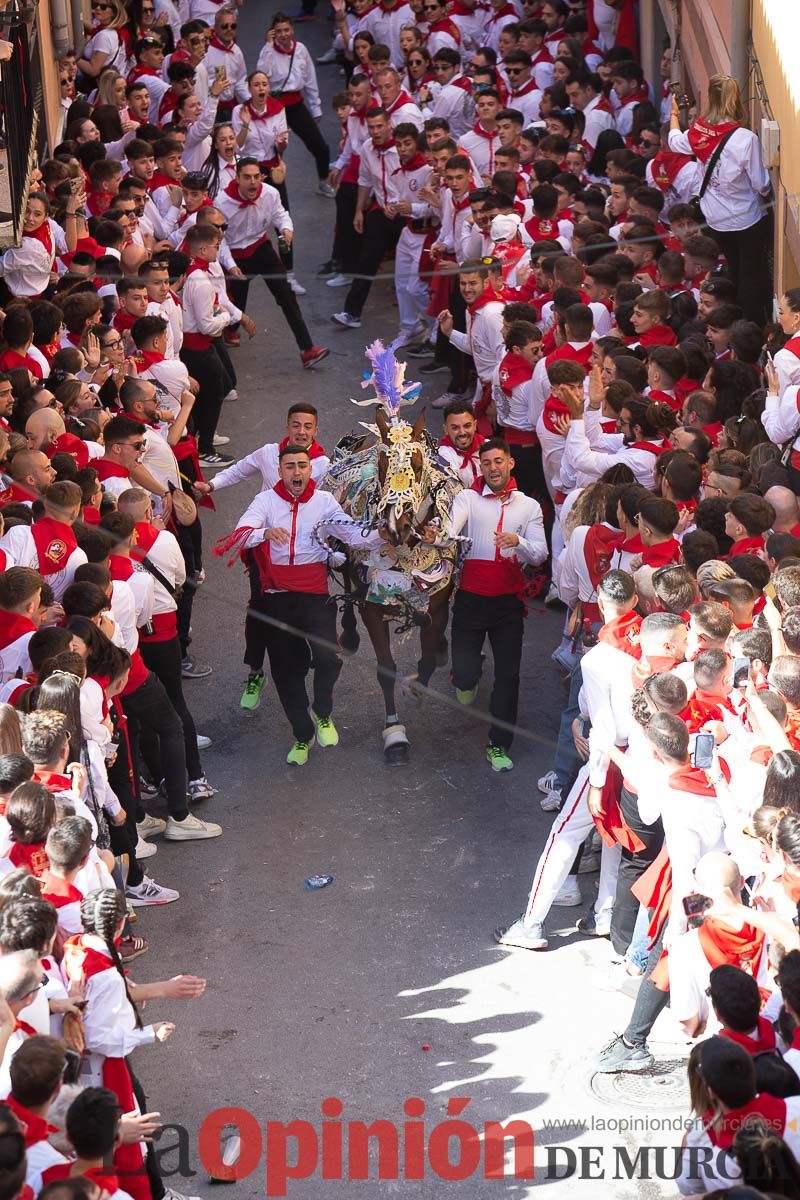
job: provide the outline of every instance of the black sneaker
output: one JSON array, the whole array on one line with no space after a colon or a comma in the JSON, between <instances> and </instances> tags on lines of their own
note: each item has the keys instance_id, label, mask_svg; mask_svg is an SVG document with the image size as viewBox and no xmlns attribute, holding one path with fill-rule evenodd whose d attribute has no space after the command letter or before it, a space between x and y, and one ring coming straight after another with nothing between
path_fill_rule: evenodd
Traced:
<instances>
[{"instance_id":1,"label":"black sneaker","mask_svg":"<svg viewBox=\"0 0 800 1200\"><path fill-rule=\"evenodd\" d=\"M614 1038L597 1056L594 1063L594 1070L599 1073L635 1073L645 1071L652 1067L655 1061L646 1044L635 1046L628 1046L621 1035Z\"/></svg>"},{"instance_id":2,"label":"black sneaker","mask_svg":"<svg viewBox=\"0 0 800 1200\"><path fill-rule=\"evenodd\" d=\"M415 359L426 358L431 357L434 353L435 349L431 341L425 340L407 346L403 348L404 356Z\"/></svg>"},{"instance_id":3,"label":"black sneaker","mask_svg":"<svg viewBox=\"0 0 800 1200\"><path fill-rule=\"evenodd\" d=\"M340 265L335 259L331 259L321 265L317 272L317 278L324 278L331 277L339 273L341 269Z\"/></svg>"},{"instance_id":4,"label":"black sneaker","mask_svg":"<svg viewBox=\"0 0 800 1200\"><path fill-rule=\"evenodd\" d=\"M419 374L426 375L432 375L438 373L445 372L449 373L450 369L448 365L441 363L439 363L434 360L417 369Z\"/></svg>"},{"instance_id":5,"label":"black sneaker","mask_svg":"<svg viewBox=\"0 0 800 1200\"><path fill-rule=\"evenodd\" d=\"M221 467L226 467L233 464L235 460L232 456L213 451L199 454L199 460L204 466Z\"/></svg>"}]
</instances>

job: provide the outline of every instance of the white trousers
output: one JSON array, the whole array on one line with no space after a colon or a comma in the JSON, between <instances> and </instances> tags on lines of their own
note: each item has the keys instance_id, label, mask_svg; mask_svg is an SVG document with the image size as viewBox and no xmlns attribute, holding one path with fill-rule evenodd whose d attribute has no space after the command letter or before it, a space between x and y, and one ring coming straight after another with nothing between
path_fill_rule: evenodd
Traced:
<instances>
[{"instance_id":1,"label":"white trousers","mask_svg":"<svg viewBox=\"0 0 800 1200\"><path fill-rule=\"evenodd\" d=\"M400 331L404 334L409 334L420 319L425 319L427 324L433 324L432 319L425 318L425 312L430 302L430 295L427 280L420 279L420 261L426 237L426 233L416 233L405 227L402 232L397 244L395 258L395 284L400 322Z\"/></svg>"},{"instance_id":2,"label":"white trousers","mask_svg":"<svg viewBox=\"0 0 800 1200\"><path fill-rule=\"evenodd\" d=\"M544 922L560 889L568 875L579 847L595 826L587 802L589 787L589 765L585 764L581 769L562 809L556 816L537 865L523 920L526 925ZM608 920L613 909L617 878L621 856L621 846L608 847L603 841L598 895L594 908L596 920Z\"/></svg>"}]
</instances>

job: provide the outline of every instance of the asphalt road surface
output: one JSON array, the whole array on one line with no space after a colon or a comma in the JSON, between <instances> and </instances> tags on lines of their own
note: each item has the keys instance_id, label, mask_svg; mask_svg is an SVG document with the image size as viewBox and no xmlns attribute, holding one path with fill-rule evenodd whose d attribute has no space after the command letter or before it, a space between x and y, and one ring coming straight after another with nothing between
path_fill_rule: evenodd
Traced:
<instances>
[{"instance_id":1,"label":"asphalt road surface","mask_svg":"<svg viewBox=\"0 0 800 1200\"><path fill-rule=\"evenodd\" d=\"M233 528L255 490L244 485L221 492L215 513L204 513L207 580L195 603L193 654L214 669L209 678L185 684L199 730L214 739L203 765L219 793L201 812L224 825L224 836L214 842L161 844L146 868L157 880L181 890L177 904L138 912L153 949L132 968L142 982L187 971L208 977L208 990L200 1002L149 1005L146 1019L175 1019L174 1037L135 1056L152 1107L185 1132L166 1131L161 1142L162 1166L176 1190L208 1197L214 1192L198 1153L198 1131L208 1114L230 1105L252 1113L247 1144L252 1173L228 1189L237 1197L281 1194L281 1125L302 1120L298 1173L309 1178L286 1183L288 1195L308 1199L392 1195L417 1198L527 1196L555 1187L562 1196L658 1196L657 1185L619 1181L615 1147L661 1140L641 1132L629 1138L581 1127L594 1118L654 1108L601 1103L589 1088L589 1055L625 1024L631 1000L597 988L610 963L610 946L569 935L575 920L593 899L596 876L583 876L584 909L554 909L549 924L553 938L548 955L504 951L492 941L493 928L519 915L551 818L540 810L535 779L551 767L553 742L566 693L563 674L550 660L562 617L534 604L526 623L519 720L511 774L494 775L484 759L491 653L474 709L459 709L446 670L438 670L427 698L400 702L413 750L407 768L384 767L380 735L384 711L369 640L344 666L336 691L334 715L341 739L338 749L314 749L303 770L285 765L291 732L269 683L257 712L241 710L243 623L247 593L243 574L210 553L215 537ZM220 425L237 457L283 436L287 404L308 399L320 408L320 441L329 448L365 414L349 402L362 397L363 347L376 336L390 341L398 327L390 278L373 288L361 331L342 331L329 320L344 297L315 276L329 252L335 204L317 195L313 161L295 139L288 153L290 200L296 228L296 273L309 291L300 301L316 343L331 347L331 356L313 372L303 371L289 330L261 281L252 285L250 306L258 337L234 352L240 399L224 408ZM482 1135L485 1122L525 1119L536 1129L536 1181L514 1181L510 1155L505 1180L484 1179L486 1150L464 1143L462 1182L443 1180L442 1124L452 1097L470 1098L460 1117ZM400 1141L397 1171L388 1147L381 1184L373 1150L367 1183L351 1181L335 1162L336 1129L353 1121L393 1123ZM239 42L253 68L273 6L249 0L239 17ZM315 56L327 48L330 27L324 16L297 28ZM326 1175L315 1151L322 1138L322 1101L332 1096L341 1102L341 1120L328 1120ZM408 1099L411 1117L423 1122L430 1158L415 1168ZM587 1175L606 1170L606 1183L547 1180L549 1165ZM318 68L326 102L344 83L336 65ZM316 893L303 888L308 875L332 872L334 885ZM399 646L399 664L413 670L418 640ZM338 124L326 108L322 126L335 153ZM447 380L438 374L422 395L429 401ZM267 1177L261 1139L270 1126ZM429 427L440 432L440 415L428 409ZM350 1171L365 1158L351 1145ZM559 1131L542 1127L552 1117L566 1122ZM296 1162L298 1147L290 1137L287 1162ZM460 1161L459 1142L452 1141L451 1161ZM183 1138L185 1153L165 1153Z\"/></svg>"}]
</instances>

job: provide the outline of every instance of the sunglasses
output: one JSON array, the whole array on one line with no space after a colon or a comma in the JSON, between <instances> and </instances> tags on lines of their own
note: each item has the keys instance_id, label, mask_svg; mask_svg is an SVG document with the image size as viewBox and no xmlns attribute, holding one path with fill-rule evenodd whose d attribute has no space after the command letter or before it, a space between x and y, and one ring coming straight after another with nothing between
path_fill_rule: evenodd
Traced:
<instances>
[{"instance_id":1,"label":"sunglasses","mask_svg":"<svg viewBox=\"0 0 800 1200\"><path fill-rule=\"evenodd\" d=\"M522 74L526 68L522 67L507 67L506 72L509 76L514 75Z\"/></svg>"},{"instance_id":2,"label":"sunglasses","mask_svg":"<svg viewBox=\"0 0 800 1200\"><path fill-rule=\"evenodd\" d=\"M225 30L238 28L238 23L234 22L235 23L229 23L221 24L218 28Z\"/></svg>"},{"instance_id":3,"label":"sunglasses","mask_svg":"<svg viewBox=\"0 0 800 1200\"><path fill-rule=\"evenodd\" d=\"M107 11L113 9L111 4L99 2L100 3L92 3L91 7L92 11L96 11L103 10Z\"/></svg>"},{"instance_id":4,"label":"sunglasses","mask_svg":"<svg viewBox=\"0 0 800 1200\"><path fill-rule=\"evenodd\" d=\"M143 450L145 447L145 442L142 440L134 442L124 443L123 444L137 451Z\"/></svg>"}]
</instances>

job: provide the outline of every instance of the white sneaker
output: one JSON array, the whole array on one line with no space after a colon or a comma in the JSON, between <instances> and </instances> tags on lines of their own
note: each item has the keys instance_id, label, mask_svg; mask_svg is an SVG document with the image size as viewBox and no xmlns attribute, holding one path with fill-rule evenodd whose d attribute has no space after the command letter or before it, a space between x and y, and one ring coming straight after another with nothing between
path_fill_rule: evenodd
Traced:
<instances>
[{"instance_id":1,"label":"white sneaker","mask_svg":"<svg viewBox=\"0 0 800 1200\"><path fill-rule=\"evenodd\" d=\"M145 874L141 883L135 887L128 885L125 890L126 897L134 907L141 906L161 905L170 903L179 899L179 892L173 889L162 887Z\"/></svg>"},{"instance_id":2,"label":"white sneaker","mask_svg":"<svg viewBox=\"0 0 800 1200\"><path fill-rule=\"evenodd\" d=\"M197 744L198 750L208 749L212 744L212 740L205 735L197 734Z\"/></svg>"},{"instance_id":3,"label":"white sneaker","mask_svg":"<svg viewBox=\"0 0 800 1200\"><path fill-rule=\"evenodd\" d=\"M352 282L352 278L348 275L340 273L325 281L326 282L326 286L336 288L345 287L349 287Z\"/></svg>"},{"instance_id":4,"label":"white sneaker","mask_svg":"<svg viewBox=\"0 0 800 1200\"><path fill-rule=\"evenodd\" d=\"M435 409L443 409L453 402L462 400L463 396L454 393L444 392L438 397L431 401L431 407Z\"/></svg>"},{"instance_id":5,"label":"white sneaker","mask_svg":"<svg viewBox=\"0 0 800 1200\"><path fill-rule=\"evenodd\" d=\"M306 294L306 290L296 278L293 272L287 274L287 280L293 293L301 296Z\"/></svg>"},{"instance_id":6,"label":"white sneaker","mask_svg":"<svg viewBox=\"0 0 800 1200\"><path fill-rule=\"evenodd\" d=\"M144 840L140 836L137 841L135 856L139 861L153 856L157 853L157 848L154 844Z\"/></svg>"},{"instance_id":7,"label":"white sneaker","mask_svg":"<svg viewBox=\"0 0 800 1200\"><path fill-rule=\"evenodd\" d=\"M182 821L178 821L170 816L168 820L164 836L166 840L182 841L211 839L222 835L222 827L215 823L201 820L190 812Z\"/></svg>"},{"instance_id":8,"label":"white sneaker","mask_svg":"<svg viewBox=\"0 0 800 1200\"><path fill-rule=\"evenodd\" d=\"M332 315L332 320L345 328L356 329L361 328L361 321L358 317L344 310Z\"/></svg>"},{"instance_id":9,"label":"white sneaker","mask_svg":"<svg viewBox=\"0 0 800 1200\"><path fill-rule=\"evenodd\" d=\"M544 794L556 790L558 782L556 772L551 770L537 780L537 786L540 792Z\"/></svg>"},{"instance_id":10,"label":"white sneaker","mask_svg":"<svg viewBox=\"0 0 800 1200\"><path fill-rule=\"evenodd\" d=\"M316 58L317 64L328 64L337 61L338 53L336 49L332 46L328 51Z\"/></svg>"},{"instance_id":11,"label":"white sneaker","mask_svg":"<svg viewBox=\"0 0 800 1200\"><path fill-rule=\"evenodd\" d=\"M336 194L335 190L327 180L324 179L319 181L317 188L317 193L327 198L334 198Z\"/></svg>"},{"instance_id":12,"label":"white sneaker","mask_svg":"<svg viewBox=\"0 0 800 1200\"><path fill-rule=\"evenodd\" d=\"M165 1187L163 1200L201 1200L201 1197L180 1193L171 1188Z\"/></svg>"},{"instance_id":13,"label":"white sneaker","mask_svg":"<svg viewBox=\"0 0 800 1200\"><path fill-rule=\"evenodd\" d=\"M569 875L554 899L553 904L560 907L571 907L578 906L582 903L582 899L577 877L573 875Z\"/></svg>"},{"instance_id":14,"label":"white sneaker","mask_svg":"<svg viewBox=\"0 0 800 1200\"><path fill-rule=\"evenodd\" d=\"M238 393L235 388L229 391L223 398L224 401L235 401L239 399Z\"/></svg>"},{"instance_id":15,"label":"white sneaker","mask_svg":"<svg viewBox=\"0 0 800 1200\"><path fill-rule=\"evenodd\" d=\"M167 823L165 820L146 814L143 820L137 823L137 830L140 837L144 838L164 833L167 827Z\"/></svg>"},{"instance_id":16,"label":"white sneaker","mask_svg":"<svg viewBox=\"0 0 800 1200\"><path fill-rule=\"evenodd\" d=\"M562 795L560 790L553 790L544 794L540 800L540 806L543 812L554 812L560 809L562 802Z\"/></svg>"},{"instance_id":17,"label":"white sneaker","mask_svg":"<svg viewBox=\"0 0 800 1200\"><path fill-rule=\"evenodd\" d=\"M216 434L213 435L213 446L220 446L229 444L231 439L228 436Z\"/></svg>"}]
</instances>

